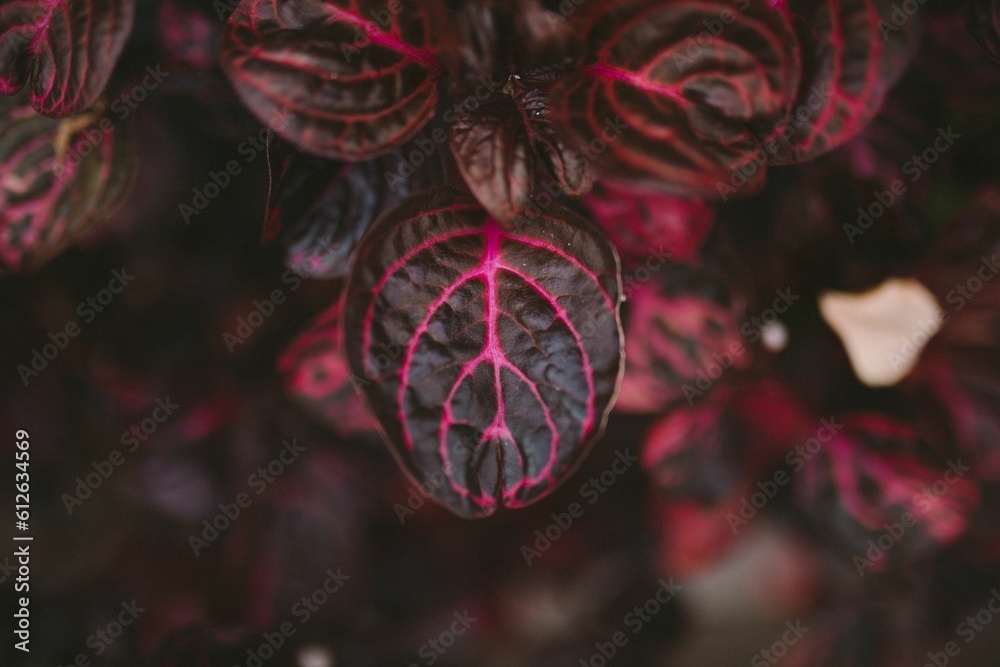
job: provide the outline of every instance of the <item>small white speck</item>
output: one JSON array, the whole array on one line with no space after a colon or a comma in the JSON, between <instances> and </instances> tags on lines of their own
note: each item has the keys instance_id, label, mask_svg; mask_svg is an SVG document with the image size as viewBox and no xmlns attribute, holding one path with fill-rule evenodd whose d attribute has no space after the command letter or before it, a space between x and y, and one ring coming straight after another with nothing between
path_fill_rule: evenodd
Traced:
<instances>
[{"instance_id":1,"label":"small white speck","mask_svg":"<svg viewBox=\"0 0 1000 667\"><path fill-rule=\"evenodd\" d=\"M762 329L762 342L767 349L773 352L779 352L787 346L789 336L787 328L778 320L773 321L765 324Z\"/></svg>"},{"instance_id":2,"label":"small white speck","mask_svg":"<svg viewBox=\"0 0 1000 667\"><path fill-rule=\"evenodd\" d=\"M307 645L300 649L297 656L299 667L335 667L335 661L333 655L328 648L315 645Z\"/></svg>"}]
</instances>

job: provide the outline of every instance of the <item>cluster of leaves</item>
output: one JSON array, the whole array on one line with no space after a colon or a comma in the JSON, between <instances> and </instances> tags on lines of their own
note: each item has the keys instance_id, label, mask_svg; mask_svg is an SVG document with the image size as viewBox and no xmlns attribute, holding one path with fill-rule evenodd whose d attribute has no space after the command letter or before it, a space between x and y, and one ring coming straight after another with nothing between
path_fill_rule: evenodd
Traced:
<instances>
[{"instance_id":1,"label":"cluster of leaves","mask_svg":"<svg viewBox=\"0 0 1000 667\"><path fill-rule=\"evenodd\" d=\"M814 304L826 289L861 291L892 275L916 276L943 304L996 248L1000 173L991 164L1000 71L977 52L998 59L1000 11L995 0L967 0L964 7L906 14L891 0L596 0L569 5L538 0L242 0L222 24L204 2L165 0L158 8L158 47L191 86L165 91L186 101L191 123L237 139L262 123L273 132L267 156L274 174L266 202L264 240L278 244L288 268L333 286L314 318L276 363L290 394L342 440L382 437L401 468L439 503L462 517L477 518L538 502L584 463L614 409L645 419L642 465L660 495L662 557L677 571L693 572L712 564L750 524L746 502L776 471L796 474L773 508L852 568L890 577L920 567L933 579L959 544L974 554L991 554L997 539L986 520L1000 475L995 285L958 307L905 382L884 391L861 386ZM34 269L110 214L127 190L134 116L111 122L104 113L117 86L116 63L131 34L133 3L69 1L60 5L20 1L0 9L0 173L0 259L9 270ZM856 239L845 227L872 198L912 175L905 167L951 122L964 134L983 116L983 147L957 147L911 181L883 219ZM903 514L912 533L877 559L866 551ZM973 465L943 494L925 495L959 458ZM749 318L791 292L781 326ZM869 611L852 611L830 626L857 633ZM822 431L817 452L800 450Z\"/></svg>"},{"instance_id":2,"label":"cluster of leaves","mask_svg":"<svg viewBox=\"0 0 1000 667\"><path fill-rule=\"evenodd\" d=\"M446 21L435 2L243 2L228 20L222 39L222 64L245 103L263 123L291 114L275 131L297 149L319 158L288 158L268 217L272 235L283 235L291 259L315 252L329 277L350 273L345 295L346 351L352 372L403 466L422 482L443 469L450 481L435 496L463 516L480 516L540 498L573 470L603 427L622 367L617 259L601 226L614 238L642 212L613 211L580 219L560 202L585 196L599 179L608 205L639 196L614 181L663 193L670 211L685 205L672 197L715 198L735 192L732 175L751 170L743 195L763 185L766 166L805 161L844 143L870 120L913 52L915 25L882 38L873 2L840 9L814 3L748 3L742 8L721 1L596 3L566 18L536 2L463 2ZM692 253L708 225L686 210L675 224L675 238ZM639 244L666 240L656 223L639 232Z\"/></svg>"}]
</instances>

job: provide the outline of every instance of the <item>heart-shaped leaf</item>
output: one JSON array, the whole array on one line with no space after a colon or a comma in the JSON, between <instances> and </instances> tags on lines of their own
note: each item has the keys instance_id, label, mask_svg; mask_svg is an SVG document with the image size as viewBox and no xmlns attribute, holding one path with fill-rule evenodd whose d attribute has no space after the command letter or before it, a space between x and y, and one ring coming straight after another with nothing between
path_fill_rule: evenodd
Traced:
<instances>
[{"instance_id":1,"label":"heart-shaped leaf","mask_svg":"<svg viewBox=\"0 0 1000 667\"><path fill-rule=\"evenodd\" d=\"M578 143L590 146L589 155L607 178L644 184L684 196L718 196L718 183L728 183L731 171L752 161L751 152L760 149L762 136L767 136L784 118L799 83L798 45L784 14L762 1L748 0L745 11L728 0L664 1L609 3L590 22L586 39L588 58L552 90L551 102L554 115ZM752 171L752 184L763 183L764 173L760 158Z\"/></svg>"},{"instance_id":2,"label":"heart-shaped leaf","mask_svg":"<svg viewBox=\"0 0 1000 667\"><path fill-rule=\"evenodd\" d=\"M338 299L336 304L316 318L285 352L278 361L278 368L284 377L288 392L308 410L322 419L334 432L343 437L364 433L377 433L377 423L366 407L356 385L360 382L351 373L343 353L341 318L341 303Z\"/></svg>"},{"instance_id":3,"label":"heart-shaped leaf","mask_svg":"<svg viewBox=\"0 0 1000 667\"><path fill-rule=\"evenodd\" d=\"M787 6L794 17L794 26L801 45L804 65L802 80L788 120L775 134L776 145L767 151L769 163L775 165L803 162L836 148L864 129L876 114L889 90L904 72L914 52L920 34L918 18L905 13L894 0L788 0Z\"/></svg>"},{"instance_id":4,"label":"heart-shaped leaf","mask_svg":"<svg viewBox=\"0 0 1000 667\"><path fill-rule=\"evenodd\" d=\"M37 115L28 104L27 94L23 92L16 97L0 99L0 204L0 259L11 270L35 268L59 252L92 225L105 218L125 192L131 176L126 128L92 112L61 120L55 120Z\"/></svg>"},{"instance_id":5,"label":"heart-shaped leaf","mask_svg":"<svg viewBox=\"0 0 1000 667\"><path fill-rule=\"evenodd\" d=\"M996 0L966 0L965 11L965 18L966 24L977 45L993 60L1000 63L1000 3Z\"/></svg>"},{"instance_id":6,"label":"heart-shaped leaf","mask_svg":"<svg viewBox=\"0 0 1000 667\"><path fill-rule=\"evenodd\" d=\"M404 0L245 0L228 19L223 35L222 64L242 99L259 118L304 151L331 158L353 160L375 156L413 137L433 115L437 106L439 64L433 50L428 4Z\"/></svg>"},{"instance_id":7,"label":"heart-shaped leaf","mask_svg":"<svg viewBox=\"0 0 1000 667\"><path fill-rule=\"evenodd\" d=\"M58 118L74 115L91 108L104 90L131 30L133 21L133 0L69 0L62 2L39 0L0 3L0 95L12 95L30 81L31 105L41 115Z\"/></svg>"},{"instance_id":8,"label":"heart-shaped leaf","mask_svg":"<svg viewBox=\"0 0 1000 667\"><path fill-rule=\"evenodd\" d=\"M349 281L345 304L346 349L354 376L368 380L362 387L401 465L419 481L429 483L437 500L464 518L490 515L500 506L521 507L547 494L574 469L601 432L620 380L622 337L619 318L620 282L617 255L599 229L572 213L553 204L534 222L506 230L469 195L447 187L417 194L380 219L362 241Z\"/></svg>"}]
</instances>

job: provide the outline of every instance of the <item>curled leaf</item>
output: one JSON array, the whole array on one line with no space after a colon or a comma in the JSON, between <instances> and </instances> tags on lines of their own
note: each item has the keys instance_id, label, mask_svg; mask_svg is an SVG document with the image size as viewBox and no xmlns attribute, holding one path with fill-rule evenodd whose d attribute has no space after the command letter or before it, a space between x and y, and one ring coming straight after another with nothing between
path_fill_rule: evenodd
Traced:
<instances>
[{"instance_id":1,"label":"curled leaf","mask_svg":"<svg viewBox=\"0 0 1000 667\"><path fill-rule=\"evenodd\" d=\"M451 132L451 148L466 184L484 207L502 222L526 212L539 177L555 181L546 184L549 197L561 195L579 196L590 190L592 179L581 152L572 149L554 133L549 125L549 112L543 96L537 89L527 88L510 95L503 93L495 93L475 111L459 111ZM547 173L539 173L542 166Z\"/></svg>"}]
</instances>

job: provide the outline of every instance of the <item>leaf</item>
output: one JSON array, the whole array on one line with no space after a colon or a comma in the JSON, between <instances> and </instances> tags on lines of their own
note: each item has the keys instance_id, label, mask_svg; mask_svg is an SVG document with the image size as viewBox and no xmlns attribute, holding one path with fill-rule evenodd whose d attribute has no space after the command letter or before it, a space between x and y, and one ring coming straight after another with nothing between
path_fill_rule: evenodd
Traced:
<instances>
[{"instance_id":1,"label":"leaf","mask_svg":"<svg viewBox=\"0 0 1000 667\"><path fill-rule=\"evenodd\" d=\"M278 362L278 370L284 377L287 390L298 403L317 416L337 434L343 437L377 432L377 422L366 407L343 354L343 336L341 324L341 303L339 299L331 308L319 315L282 355Z\"/></svg>"},{"instance_id":2,"label":"leaf","mask_svg":"<svg viewBox=\"0 0 1000 667\"><path fill-rule=\"evenodd\" d=\"M678 407L656 421L644 438L642 454L642 464L657 490L671 497L707 505L719 504L736 491L744 488L746 437L728 410L730 392L722 392L722 396L695 405Z\"/></svg>"},{"instance_id":3,"label":"leaf","mask_svg":"<svg viewBox=\"0 0 1000 667\"><path fill-rule=\"evenodd\" d=\"M301 275L316 278L340 278L346 276L350 261L361 237L378 216L410 194L405 187L391 187L383 176L398 159L380 158L351 164L339 162L296 152L285 160L275 192L268 204L266 238L280 237L286 248L286 263Z\"/></svg>"},{"instance_id":4,"label":"leaf","mask_svg":"<svg viewBox=\"0 0 1000 667\"><path fill-rule=\"evenodd\" d=\"M882 572L911 558L926 556L959 539L968 527L971 514L979 504L979 491L970 469L959 458L937 465L929 459L930 446L915 429L886 415L862 413L845 418L832 434L822 429L797 452L797 460L803 472L792 478L800 505L819 525L836 528L830 536L846 551L859 573ZM881 541L880 551L869 550L869 540ZM883 546L891 539L890 549Z\"/></svg>"},{"instance_id":5,"label":"leaf","mask_svg":"<svg viewBox=\"0 0 1000 667\"><path fill-rule=\"evenodd\" d=\"M687 266L660 259L660 265L645 282L638 283L626 276L625 283L628 296L628 310L626 320L626 371L616 409L626 412L650 413L659 412L678 402L692 405L710 393L719 381L748 366L754 354L750 339L744 340L741 329L746 313L746 302L731 289L712 268Z\"/></svg>"},{"instance_id":6,"label":"leaf","mask_svg":"<svg viewBox=\"0 0 1000 667\"><path fill-rule=\"evenodd\" d=\"M0 95L13 95L29 82L31 106L40 114L54 118L71 116L91 108L97 101L106 86L132 28L134 8L133 0L67 0L63 3L38 0L0 3L0 70Z\"/></svg>"},{"instance_id":7,"label":"leaf","mask_svg":"<svg viewBox=\"0 0 1000 667\"><path fill-rule=\"evenodd\" d=\"M560 13L544 8L539 0L510 0L506 2L464 2L451 17L451 39L447 40L442 56L457 83L500 73L518 72L522 77L527 71L563 66L578 50L578 36L571 25Z\"/></svg>"},{"instance_id":8,"label":"leaf","mask_svg":"<svg viewBox=\"0 0 1000 667\"><path fill-rule=\"evenodd\" d=\"M982 51L993 60L1000 63L1000 3L995 0L966 0L965 7L965 22L973 38Z\"/></svg>"},{"instance_id":9,"label":"leaf","mask_svg":"<svg viewBox=\"0 0 1000 667\"><path fill-rule=\"evenodd\" d=\"M624 266L645 264L646 260L668 258L673 261L684 262L695 260L699 249L712 227L715 212L710 205L700 200L682 199L647 189L630 189L611 183L597 183L584 202L596 220L609 235L621 255Z\"/></svg>"},{"instance_id":10,"label":"leaf","mask_svg":"<svg viewBox=\"0 0 1000 667\"><path fill-rule=\"evenodd\" d=\"M905 14L894 0L788 0L788 8L795 18L794 27L802 47L803 75L788 121L775 132L776 145L768 150L769 164L776 165L804 162L836 148L864 129L876 114L889 90L904 72L916 48L920 33L918 18Z\"/></svg>"},{"instance_id":11,"label":"leaf","mask_svg":"<svg viewBox=\"0 0 1000 667\"><path fill-rule=\"evenodd\" d=\"M579 67L554 87L551 97L554 119L578 142L591 147L588 155L606 178L657 188L681 196L718 196L719 184L728 183L733 169L751 165L752 188L764 183L763 157L752 163L752 153L785 116L800 80L796 40L783 14L760 1L748 2L745 12L728 0L662 1L609 3L590 22L586 39L588 56Z\"/></svg>"},{"instance_id":12,"label":"leaf","mask_svg":"<svg viewBox=\"0 0 1000 667\"><path fill-rule=\"evenodd\" d=\"M223 33L222 64L238 93L256 116L302 150L333 159L358 160L381 154L413 137L433 115L437 106L439 65L433 49L428 5L407 0L245 0L229 18Z\"/></svg>"},{"instance_id":13,"label":"leaf","mask_svg":"<svg viewBox=\"0 0 1000 667\"><path fill-rule=\"evenodd\" d=\"M495 93L474 111L459 110L451 131L451 148L462 176L472 192L487 211L502 221L524 214L531 202L531 195L535 192L539 168L544 166L555 178L555 182L547 184L550 199L554 195L580 196L590 189L592 181L586 162L578 151L573 151L553 133L549 126L548 111L543 95L535 88L523 88L513 94Z\"/></svg>"},{"instance_id":14,"label":"leaf","mask_svg":"<svg viewBox=\"0 0 1000 667\"><path fill-rule=\"evenodd\" d=\"M388 437L388 443L402 466L419 481L429 483L437 500L457 514L470 518L491 515L499 506L522 507L546 495L577 466L602 430L620 379L622 337L618 312L621 287L616 254L598 229L567 210L551 205L541 218L516 230L504 230L469 195L441 187L414 196L379 220L364 238L349 281L345 301L346 348L350 365Z\"/></svg>"},{"instance_id":15,"label":"leaf","mask_svg":"<svg viewBox=\"0 0 1000 667\"><path fill-rule=\"evenodd\" d=\"M13 271L36 268L76 240L83 232L103 219L125 194L131 175L127 129L94 112L61 120L40 117L29 107L26 92L15 97L0 99L0 204L0 260Z\"/></svg>"}]
</instances>

